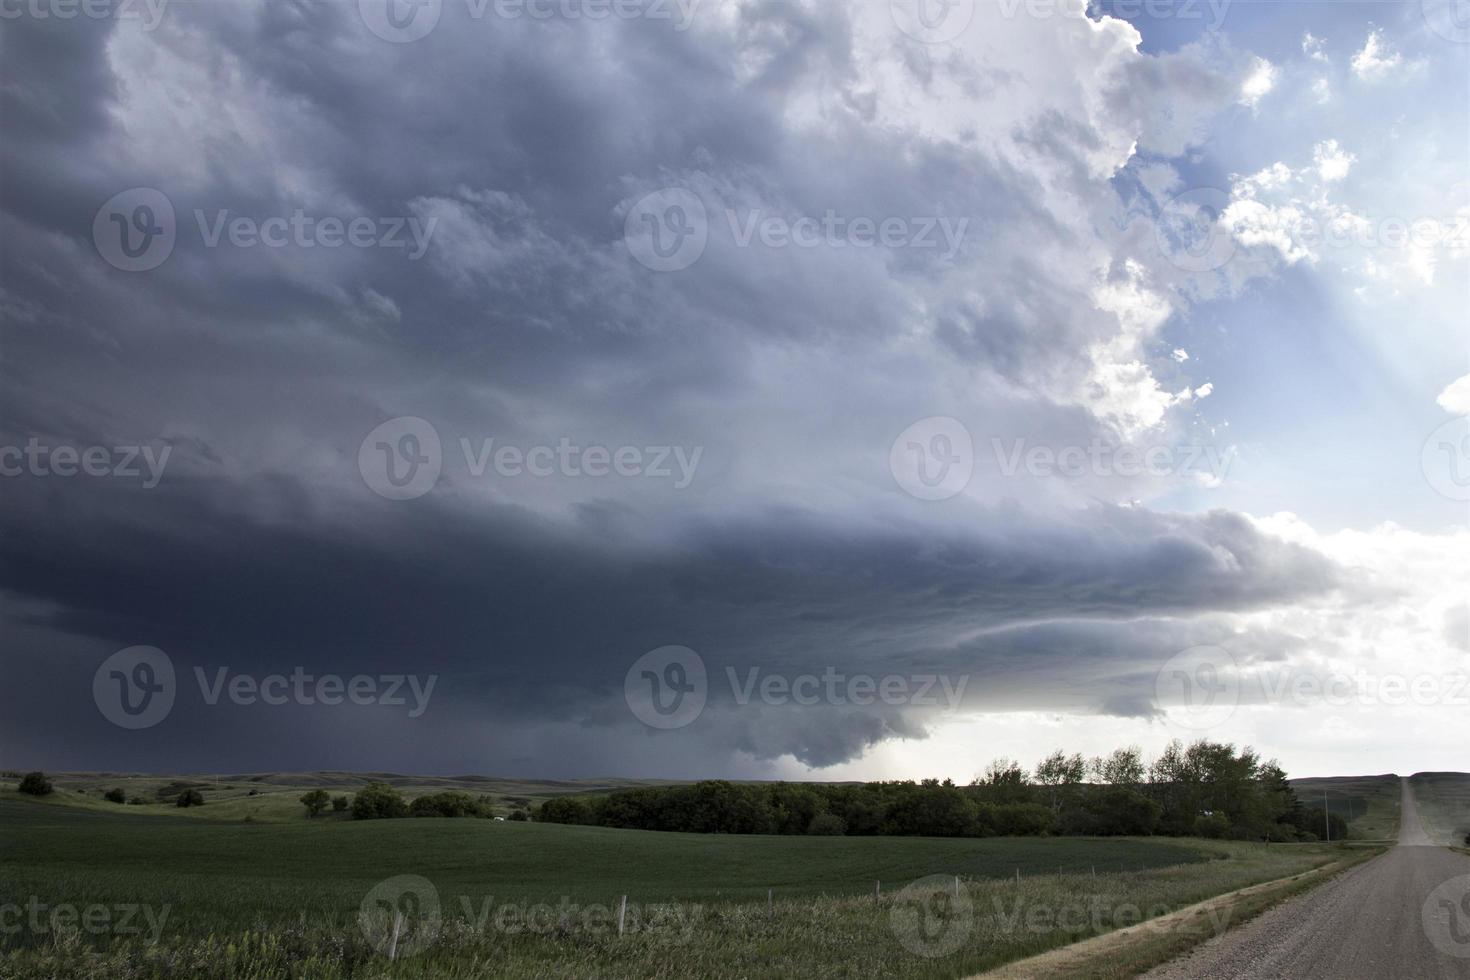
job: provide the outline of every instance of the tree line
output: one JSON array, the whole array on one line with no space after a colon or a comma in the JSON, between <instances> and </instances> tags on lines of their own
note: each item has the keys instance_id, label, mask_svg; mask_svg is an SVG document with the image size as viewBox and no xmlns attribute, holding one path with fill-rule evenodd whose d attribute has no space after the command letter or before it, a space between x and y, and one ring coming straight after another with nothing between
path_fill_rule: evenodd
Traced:
<instances>
[{"instance_id":1,"label":"tree line","mask_svg":"<svg viewBox=\"0 0 1470 980\"><path fill-rule=\"evenodd\" d=\"M1202 740L1187 746L1175 739L1153 762L1145 763L1141 749L1131 746L1091 759L1057 750L1029 771L1013 760L998 759L966 786L938 780L855 783L735 783L717 779L688 785L631 789L600 796L561 796L542 803L534 818L544 822L694 833L929 836L1160 835L1279 841L1311 841L1325 830L1322 813L1303 807L1276 761L1263 761L1253 749ZM1328 817L1333 840L1346 835L1346 823L1337 814Z\"/></svg>"}]
</instances>

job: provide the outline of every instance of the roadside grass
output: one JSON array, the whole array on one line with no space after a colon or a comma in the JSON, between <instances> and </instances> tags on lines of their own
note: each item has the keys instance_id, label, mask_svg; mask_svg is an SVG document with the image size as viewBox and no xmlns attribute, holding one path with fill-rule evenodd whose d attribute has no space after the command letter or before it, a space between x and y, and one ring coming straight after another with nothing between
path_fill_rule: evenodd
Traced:
<instances>
[{"instance_id":1,"label":"roadside grass","mask_svg":"<svg viewBox=\"0 0 1470 980\"><path fill-rule=\"evenodd\" d=\"M1430 837L1440 843L1455 846L1464 846L1470 830L1470 774L1445 772L1415 774L1410 781L1420 819Z\"/></svg>"},{"instance_id":2,"label":"roadside grass","mask_svg":"<svg viewBox=\"0 0 1470 980\"><path fill-rule=\"evenodd\" d=\"M1316 869L1234 891L1132 927L1122 929L998 968L982 975L993 980L1126 980L1180 957L1197 946L1247 922L1284 901L1322 885L1332 877L1383 853L1384 847L1371 849L1343 848L1337 860Z\"/></svg>"},{"instance_id":3,"label":"roadside grass","mask_svg":"<svg viewBox=\"0 0 1470 980\"><path fill-rule=\"evenodd\" d=\"M312 977L674 977L958 977L1163 914L1248 885L1310 870L1337 859L1338 849L1315 845L1288 847L1178 839L972 839L745 837L673 834L475 820L314 821L227 823L158 812L126 817L94 807L35 804L6 793L0 800L0 903L119 907L132 902L167 915L157 938L48 926L0 936L0 977ZM424 905L408 906L397 960L388 960L384 933L364 930L357 916L371 889L396 875L420 875L433 884L443 927L422 933ZM627 894L630 928L617 935L616 908ZM937 876L923 887L900 891L925 876Z\"/></svg>"}]
</instances>

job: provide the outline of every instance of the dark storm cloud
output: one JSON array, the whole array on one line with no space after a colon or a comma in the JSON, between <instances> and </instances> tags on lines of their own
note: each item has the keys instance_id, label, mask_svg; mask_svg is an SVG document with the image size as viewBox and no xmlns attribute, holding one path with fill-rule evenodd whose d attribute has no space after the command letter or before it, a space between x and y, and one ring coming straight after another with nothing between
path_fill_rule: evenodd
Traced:
<instances>
[{"instance_id":1,"label":"dark storm cloud","mask_svg":"<svg viewBox=\"0 0 1470 980\"><path fill-rule=\"evenodd\" d=\"M37 479L9 485L3 587L32 611L12 615L17 625L95 639L114 649L141 643L166 649L181 670L287 671L297 663L314 673L411 672L440 674L438 712L482 711L502 724L571 718L591 726L632 724L620 694L625 673L642 652L668 644L688 645L704 656L716 678L707 728L724 743L766 758L788 753L814 765L844 761L885 736L923 734L925 711L777 710L731 705L726 673L758 670L790 677L833 669L850 674L969 677L967 707L997 709L1045 706L1116 712L1107 692L1126 698L1152 687L1153 670L1200 631L1138 626L1137 618L1247 608L1331 589L1339 574L1316 554L1261 536L1243 520L1221 512L1193 519L1098 507L1063 527L1023 513L974 514L981 530L959 537L904 525L855 533L809 513L777 512L736 523L693 521L668 544L649 547L642 519L590 508L561 524L513 507L486 507L471 515L424 500L410 506L349 496L330 514L313 505L308 490L281 478L246 486L188 479L126 494L86 482ZM432 743L441 714L430 714L414 735ZM1049 626L1058 617L1091 620Z\"/></svg>"},{"instance_id":2,"label":"dark storm cloud","mask_svg":"<svg viewBox=\"0 0 1470 980\"><path fill-rule=\"evenodd\" d=\"M897 35L862 47L877 23L824 5L748 4L709 11L686 33L657 22L456 21L457 5L429 38L398 46L371 36L350 3L174 4L156 32L107 21L5 21L3 91L3 445L168 446L169 469L154 490L126 480L22 476L5 479L0 558L11 652L35 694L9 688L8 743L85 764L90 752L118 765L441 766L515 765L521 772L636 771L623 754L658 744L646 771L688 773L714 756L733 773L784 755L829 766L889 738L922 738L931 713L911 708L741 708L714 694L706 724L681 740L645 737L621 700L624 672L642 652L670 643L696 648L714 669L974 674L966 705L1146 714L1147 664L1215 626L1123 627L1276 605L1338 588L1342 574L1321 557L1222 511L1187 517L1113 506L921 505L900 495L885 467L889 442L916 417L954 413L993 433L1044 431L1080 444L1101 426L1071 398L1118 319L1091 301L1097 269L1119 274L1104 228L1120 207L1098 165L1140 136L1168 145L1234 84L1201 54L1128 64L1096 106L1094 72L1118 54L1078 41L1078 60L1039 58L1046 84L933 56ZM182 705L170 728L120 743L89 701L90 673L110 651L136 643L163 647L186 675L192 669L437 672L436 708L417 721L285 709L263 728L259 715ZM430 418L454 455L458 437L702 446L702 475L686 493L643 482L477 480L451 466L430 496L402 504L373 497L357 474L357 447L375 424L399 414ZM195 211L263 219L302 209L318 216L414 219L435 229L421 260L390 249L207 247ZM956 250L742 246L736 229L753 215L795 220L831 211L844 217L964 220ZM163 190L178 212L179 242L166 264L142 275L110 268L90 240L94 213L111 195L139 185ZM634 201L665 186L689 190L709 210L709 246L680 273L653 274L631 259L622 228ZM1177 80L1187 105L1168 115L1137 80ZM35 733L48 720L83 733L63 750ZM1035 88L1058 103L1008 120ZM992 481L976 498L1000 501L1026 492ZM973 100L957 123L949 83ZM1016 39L1047 52L1046 35Z\"/></svg>"}]
</instances>

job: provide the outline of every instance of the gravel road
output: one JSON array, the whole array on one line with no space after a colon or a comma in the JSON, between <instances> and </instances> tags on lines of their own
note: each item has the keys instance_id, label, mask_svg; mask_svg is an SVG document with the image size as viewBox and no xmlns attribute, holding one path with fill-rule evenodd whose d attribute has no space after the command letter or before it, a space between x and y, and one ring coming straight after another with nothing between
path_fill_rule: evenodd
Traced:
<instances>
[{"instance_id":1,"label":"gravel road","mask_svg":"<svg viewBox=\"0 0 1470 980\"><path fill-rule=\"evenodd\" d=\"M1407 779L1403 781L1400 841L1393 849L1201 946L1193 952L1144 975L1155 980L1225 980L1267 978L1351 980L1440 980L1470 980L1470 858L1433 844L1421 825Z\"/></svg>"}]
</instances>

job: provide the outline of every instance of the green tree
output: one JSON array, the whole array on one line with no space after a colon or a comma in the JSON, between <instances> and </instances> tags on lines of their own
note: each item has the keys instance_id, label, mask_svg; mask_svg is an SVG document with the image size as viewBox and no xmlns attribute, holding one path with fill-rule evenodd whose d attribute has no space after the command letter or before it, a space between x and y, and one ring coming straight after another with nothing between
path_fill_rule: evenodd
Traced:
<instances>
[{"instance_id":1,"label":"green tree","mask_svg":"<svg viewBox=\"0 0 1470 980\"><path fill-rule=\"evenodd\" d=\"M1092 763L1093 772L1101 782L1108 785L1133 788L1142 783L1146 773L1146 768L1143 762L1142 751L1137 745L1115 750L1108 756L1095 758Z\"/></svg>"},{"instance_id":2,"label":"green tree","mask_svg":"<svg viewBox=\"0 0 1470 980\"><path fill-rule=\"evenodd\" d=\"M176 800L177 807L185 808L204 805L204 799L199 790L190 788L180 792Z\"/></svg>"},{"instance_id":3,"label":"green tree","mask_svg":"<svg viewBox=\"0 0 1470 980\"><path fill-rule=\"evenodd\" d=\"M421 796L413 800L409 810L410 816L421 817L464 817L488 815L488 810L483 809L481 804L467 793L451 791L437 793Z\"/></svg>"},{"instance_id":4,"label":"green tree","mask_svg":"<svg viewBox=\"0 0 1470 980\"><path fill-rule=\"evenodd\" d=\"M314 789L301 796L299 800L307 809L309 818L314 818L326 808L330 801L330 796L324 789Z\"/></svg>"},{"instance_id":5,"label":"green tree","mask_svg":"<svg viewBox=\"0 0 1470 980\"><path fill-rule=\"evenodd\" d=\"M1087 763L1079 753L1068 757L1062 750L1056 750L1039 763L1035 772L1035 781L1047 789L1048 801L1054 811L1059 810L1073 787L1081 784L1086 777L1087 771Z\"/></svg>"},{"instance_id":6,"label":"green tree","mask_svg":"<svg viewBox=\"0 0 1470 980\"><path fill-rule=\"evenodd\" d=\"M998 804L1006 804L1030 802L1032 794L1027 771L1013 759L999 758L990 763L982 777L977 777L971 785L978 788L982 797L987 801Z\"/></svg>"},{"instance_id":7,"label":"green tree","mask_svg":"<svg viewBox=\"0 0 1470 980\"><path fill-rule=\"evenodd\" d=\"M41 796L48 795L53 792L53 785L43 772L35 771L28 773L22 778L18 787L19 792L35 796Z\"/></svg>"},{"instance_id":8,"label":"green tree","mask_svg":"<svg viewBox=\"0 0 1470 980\"><path fill-rule=\"evenodd\" d=\"M352 804L353 819L384 819L404 817L408 812L408 806L400 792L385 782L370 782L361 788L354 796Z\"/></svg>"},{"instance_id":9,"label":"green tree","mask_svg":"<svg viewBox=\"0 0 1470 980\"><path fill-rule=\"evenodd\" d=\"M123 804L127 801L125 792L121 787L109 789L104 795L104 799L117 804Z\"/></svg>"},{"instance_id":10,"label":"green tree","mask_svg":"<svg viewBox=\"0 0 1470 980\"><path fill-rule=\"evenodd\" d=\"M338 795L332 799L332 807L334 812L345 812L350 807L350 800L348 796L344 795Z\"/></svg>"},{"instance_id":11,"label":"green tree","mask_svg":"<svg viewBox=\"0 0 1470 980\"><path fill-rule=\"evenodd\" d=\"M845 834L846 826L843 820L834 814L824 812L814 815L807 829L807 834L815 836L840 836Z\"/></svg>"}]
</instances>

